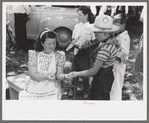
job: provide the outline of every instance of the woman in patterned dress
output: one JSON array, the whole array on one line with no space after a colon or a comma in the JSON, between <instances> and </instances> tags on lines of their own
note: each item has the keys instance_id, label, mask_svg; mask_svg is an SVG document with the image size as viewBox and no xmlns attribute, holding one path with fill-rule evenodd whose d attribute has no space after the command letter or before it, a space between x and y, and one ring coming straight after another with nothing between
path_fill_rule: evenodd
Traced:
<instances>
[{"instance_id":1,"label":"woman in patterned dress","mask_svg":"<svg viewBox=\"0 0 149 123\"><path fill-rule=\"evenodd\" d=\"M28 99L39 100L60 100L61 98L61 90L60 81L64 79L66 79L67 75L63 73L64 65L66 58L65 53L62 51L60 51L56 50L58 43L56 42L56 38L57 34L49 29L45 29L40 33L35 46L35 50L29 50L28 55L29 55L28 68L30 76L30 81L26 89L25 90L20 92L19 97L20 100L24 99L24 100Z\"/></svg>"}]
</instances>

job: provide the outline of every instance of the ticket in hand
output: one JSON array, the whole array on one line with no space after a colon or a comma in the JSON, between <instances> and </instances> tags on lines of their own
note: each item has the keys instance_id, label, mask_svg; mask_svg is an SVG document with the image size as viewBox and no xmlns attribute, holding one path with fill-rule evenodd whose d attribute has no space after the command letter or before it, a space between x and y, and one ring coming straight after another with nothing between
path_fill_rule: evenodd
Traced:
<instances>
[{"instance_id":1,"label":"ticket in hand","mask_svg":"<svg viewBox=\"0 0 149 123\"><path fill-rule=\"evenodd\" d=\"M79 36L79 37L72 41L66 49L66 51L67 51L72 48L75 44L76 43L77 43L81 36Z\"/></svg>"},{"instance_id":2,"label":"ticket in hand","mask_svg":"<svg viewBox=\"0 0 149 123\"><path fill-rule=\"evenodd\" d=\"M66 50L67 51L73 47L75 45L72 43L70 43Z\"/></svg>"}]
</instances>

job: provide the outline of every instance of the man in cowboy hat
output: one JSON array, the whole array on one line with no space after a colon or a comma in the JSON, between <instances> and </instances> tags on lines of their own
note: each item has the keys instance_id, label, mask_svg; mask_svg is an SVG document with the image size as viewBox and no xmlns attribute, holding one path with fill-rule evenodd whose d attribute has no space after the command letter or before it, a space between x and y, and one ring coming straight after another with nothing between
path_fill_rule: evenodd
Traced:
<instances>
[{"instance_id":1,"label":"man in cowboy hat","mask_svg":"<svg viewBox=\"0 0 149 123\"><path fill-rule=\"evenodd\" d=\"M106 15L101 15L96 17L94 24L93 24L88 28L95 33L95 36L97 40L101 41L103 42L99 44L98 52L97 53L95 62L93 67L89 69L84 71L74 72L69 73L68 76L69 77L88 76L92 76L93 74L93 79L89 95L89 99L92 100L110 100L110 95L111 87L113 83L114 78L112 68L113 70L113 65L116 58L117 49L118 49L115 43L112 43L112 40L113 41L111 37L112 37L113 33L119 30L119 26L117 26L113 24L113 20L110 16ZM102 45L103 44L105 45Z\"/></svg>"}]
</instances>

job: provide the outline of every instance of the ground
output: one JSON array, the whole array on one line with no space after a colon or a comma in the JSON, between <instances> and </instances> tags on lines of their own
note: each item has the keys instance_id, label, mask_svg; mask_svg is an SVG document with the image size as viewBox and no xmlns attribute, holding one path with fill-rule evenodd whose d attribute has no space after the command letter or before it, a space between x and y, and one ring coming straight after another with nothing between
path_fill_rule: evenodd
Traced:
<instances>
[{"instance_id":1,"label":"ground","mask_svg":"<svg viewBox=\"0 0 149 123\"><path fill-rule=\"evenodd\" d=\"M130 35L131 41L131 46L130 50L129 59L127 63L127 67L125 76L124 85L122 91L122 100L143 100L143 74L134 74L134 69L135 65L134 65L137 54L138 43L140 36L142 28L141 26L137 27L138 23L134 24L132 24L131 28L128 29ZM25 52L21 54L20 52L16 52L12 51L7 55L6 62L6 77L19 75L20 74L29 74L28 71L27 64L28 60L28 56L27 52ZM73 97L69 97L68 95L69 89L65 87L69 85L64 82L62 82L62 95L63 93L62 99L65 100L73 100ZM76 100L80 100L83 99L83 94L81 90L77 90L76 96ZM66 52L67 62L67 63L71 63L73 58L72 57L72 52ZM10 99L7 80L6 82L6 99ZM65 67L65 72L67 72L70 70L69 67ZM32 49L31 43L30 43L30 49ZM82 81L78 82L81 83L81 82ZM80 87L80 84L79 85Z\"/></svg>"}]
</instances>

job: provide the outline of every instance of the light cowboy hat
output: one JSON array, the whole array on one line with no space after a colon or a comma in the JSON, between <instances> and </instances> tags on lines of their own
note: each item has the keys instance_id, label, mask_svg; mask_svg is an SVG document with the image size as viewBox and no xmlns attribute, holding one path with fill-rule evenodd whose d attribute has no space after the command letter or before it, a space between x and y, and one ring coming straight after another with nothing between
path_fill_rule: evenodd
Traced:
<instances>
[{"instance_id":1,"label":"light cowboy hat","mask_svg":"<svg viewBox=\"0 0 149 123\"><path fill-rule=\"evenodd\" d=\"M97 32L114 32L118 31L120 27L116 25L113 24L113 18L107 15L98 15L95 19L95 20L94 24L92 24L87 28L90 28L90 31Z\"/></svg>"}]
</instances>

